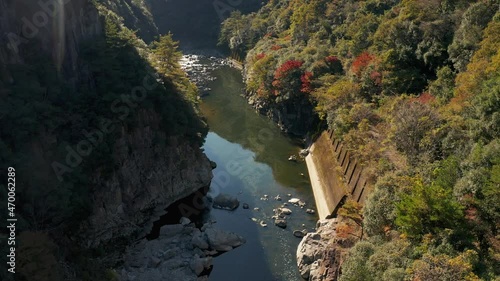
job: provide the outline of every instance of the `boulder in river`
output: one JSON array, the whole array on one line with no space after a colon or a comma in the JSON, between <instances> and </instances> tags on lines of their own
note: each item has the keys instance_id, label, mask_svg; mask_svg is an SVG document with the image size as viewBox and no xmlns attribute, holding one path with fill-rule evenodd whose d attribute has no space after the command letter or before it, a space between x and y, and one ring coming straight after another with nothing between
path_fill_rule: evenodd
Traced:
<instances>
[{"instance_id":1,"label":"boulder in river","mask_svg":"<svg viewBox=\"0 0 500 281\"><path fill-rule=\"evenodd\" d=\"M307 149L302 149L299 153L300 156L305 157L309 154L309 150Z\"/></svg>"},{"instance_id":2,"label":"boulder in river","mask_svg":"<svg viewBox=\"0 0 500 281\"><path fill-rule=\"evenodd\" d=\"M242 209L249 209L249 205L247 203L243 203L242 207L244 208Z\"/></svg>"},{"instance_id":3,"label":"boulder in river","mask_svg":"<svg viewBox=\"0 0 500 281\"><path fill-rule=\"evenodd\" d=\"M275 225L281 228L285 228L287 227L287 223L285 219L283 219L277 218L275 221Z\"/></svg>"},{"instance_id":4,"label":"boulder in river","mask_svg":"<svg viewBox=\"0 0 500 281\"><path fill-rule=\"evenodd\" d=\"M297 198L292 198L288 200L289 203L294 204L298 204L301 200Z\"/></svg>"},{"instance_id":5,"label":"boulder in river","mask_svg":"<svg viewBox=\"0 0 500 281\"><path fill-rule=\"evenodd\" d=\"M212 257L209 257L201 258L197 255L195 255L195 257L191 260L190 265L190 267L197 276L199 276L205 269L209 269L212 265Z\"/></svg>"},{"instance_id":6,"label":"boulder in river","mask_svg":"<svg viewBox=\"0 0 500 281\"><path fill-rule=\"evenodd\" d=\"M315 214L315 210L311 209L307 209L306 212L306 213L311 214Z\"/></svg>"},{"instance_id":7,"label":"boulder in river","mask_svg":"<svg viewBox=\"0 0 500 281\"><path fill-rule=\"evenodd\" d=\"M234 233L228 232L223 231L212 227L208 227L205 231L206 238L211 248L219 252L226 252L244 244L246 241L244 238Z\"/></svg>"},{"instance_id":8,"label":"boulder in river","mask_svg":"<svg viewBox=\"0 0 500 281\"><path fill-rule=\"evenodd\" d=\"M277 210L276 208L276 213L278 216L282 214L285 215L291 215L292 213L292 211L288 208L278 208Z\"/></svg>"},{"instance_id":9,"label":"boulder in river","mask_svg":"<svg viewBox=\"0 0 500 281\"><path fill-rule=\"evenodd\" d=\"M232 210L236 209L239 205L239 201L235 197L225 194L219 194L218 196L214 198L213 205L214 208L219 209L228 210Z\"/></svg>"},{"instance_id":10,"label":"boulder in river","mask_svg":"<svg viewBox=\"0 0 500 281\"><path fill-rule=\"evenodd\" d=\"M178 224L161 226L159 238L151 240L143 239L135 242L126 249L123 258L123 265L116 269L116 273L120 276L117 280L172 280L195 281L207 280L198 276L212 267L212 257L224 251L227 251L239 246L245 242L243 238L235 234L215 229L214 225L208 223L200 230L191 223L186 225Z\"/></svg>"},{"instance_id":11,"label":"boulder in river","mask_svg":"<svg viewBox=\"0 0 500 281\"><path fill-rule=\"evenodd\" d=\"M297 161L297 156L295 155L291 155L288 159L288 161Z\"/></svg>"},{"instance_id":12,"label":"boulder in river","mask_svg":"<svg viewBox=\"0 0 500 281\"><path fill-rule=\"evenodd\" d=\"M293 234L295 237L302 238L307 234L307 231L305 230L297 230L293 231Z\"/></svg>"}]
</instances>

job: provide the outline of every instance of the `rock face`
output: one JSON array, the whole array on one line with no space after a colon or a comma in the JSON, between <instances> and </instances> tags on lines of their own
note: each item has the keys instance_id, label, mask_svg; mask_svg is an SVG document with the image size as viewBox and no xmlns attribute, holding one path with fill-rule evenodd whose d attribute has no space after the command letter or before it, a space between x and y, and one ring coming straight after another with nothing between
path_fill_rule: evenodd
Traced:
<instances>
[{"instance_id":1,"label":"rock face","mask_svg":"<svg viewBox=\"0 0 500 281\"><path fill-rule=\"evenodd\" d=\"M75 78L79 80L87 79L79 65L79 47L80 43L102 33L103 29L103 23L99 18L98 12L90 0L54 1L39 1L43 3L54 3L52 10L55 14L48 14L45 9L36 2L25 0L10 1L0 0L0 29L5 36L0 36L0 70L6 65L10 63L14 64L23 62L23 54L20 50L30 42L37 41L37 50L44 53L53 54L53 63L69 77L68 82ZM47 17L47 21L39 19ZM7 70L5 75L10 76ZM55 4L60 2L65 4Z\"/></svg>"},{"instance_id":2,"label":"rock face","mask_svg":"<svg viewBox=\"0 0 500 281\"><path fill-rule=\"evenodd\" d=\"M171 146L154 145L154 138L159 132L155 130L157 119L156 114L144 112L139 121L140 126L132 132L123 135L115 142L115 159L120 164L118 170L105 180L97 172L94 176L95 188L94 203L91 217L81 227L81 236L87 247L92 247L119 237L126 237L138 231L145 235L151 230L153 221L164 214L164 209L170 204L195 192L201 188L209 185L212 177L210 162L198 147L194 147L180 139L170 138ZM182 167L178 163L180 162L191 163ZM129 152L129 147L135 147L133 151Z\"/></svg>"},{"instance_id":3,"label":"rock face","mask_svg":"<svg viewBox=\"0 0 500 281\"><path fill-rule=\"evenodd\" d=\"M338 246L335 231L337 223L337 219L319 220L318 223L316 232L306 234L300 243L297 250L297 265L301 275L305 280L312 281L335 281L339 276L342 251Z\"/></svg>"},{"instance_id":4,"label":"rock face","mask_svg":"<svg viewBox=\"0 0 500 281\"><path fill-rule=\"evenodd\" d=\"M230 233L215 229L212 225L205 225L202 232L191 224L187 225L176 224L178 225L165 225L160 230L160 235L158 239L148 241L144 239L131 246L127 250L123 266L117 270L121 281L143 280L152 281L174 280L191 281L196 281L205 280L206 276L199 276L206 270L212 268L212 256L222 252L228 251L245 243L244 239L236 234Z\"/></svg>"},{"instance_id":5,"label":"rock face","mask_svg":"<svg viewBox=\"0 0 500 281\"><path fill-rule=\"evenodd\" d=\"M255 93L247 93L246 97L250 105L260 112L259 113L266 116L277 124L283 132L299 136L303 136L307 134L308 130L313 127L317 123L319 119L317 115L314 111L314 107L307 98L297 98L286 100L271 100L260 97ZM246 80L247 75L243 74Z\"/></svg>"}]
</instances>

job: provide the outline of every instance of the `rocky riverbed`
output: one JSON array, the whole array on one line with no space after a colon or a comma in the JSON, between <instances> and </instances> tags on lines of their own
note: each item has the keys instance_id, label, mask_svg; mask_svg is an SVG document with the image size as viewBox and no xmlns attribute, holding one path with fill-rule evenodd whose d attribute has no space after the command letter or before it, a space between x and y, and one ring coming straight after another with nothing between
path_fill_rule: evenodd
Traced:
<instances>
[{"instance_id":1,"label":"rocky riverbed","mask_svg":"<svg viewBox=\"0 0 500 281\"><path fill-rule=\"evenodd\" d=\"M180 224L168 225L161 227L159 238L149 241L145 239L139 241L127 249L123 266L117 270L121 280L126 281L178 280L187 281L197 281L208 280L208 274L212 267L212 258L222 253L227 252L244 244L247 241L242 237L234 233L223 231L216 228L214 224L210 223L206 223L199 229L186 218L182 218Z\"/></svg>"},{"instance_id":2,"label":"rocky riverbed","mask_svg":"<svg viewBox=\"0 0 500 281\"><path fill-rule=\"evenodd\" d=\"M288 281L303 281L296 266L296 251L301 238L309 231L314 231L314 226L317 219L313 205L314 200L307 174L307 170L303 161L288 161L289 155L297 155L300 150L296 143L288 138L269 120L258 115L242 96L245 88L239 71L228 66L230 61L212 59L208 56L187 56L183 67L202 89L205 85L208 93L201 93L203 101L200 105L201 111L206 118L211 130L203 147L209 158L217 162L209 195L215 198L222 193L215 207L210 213L210 220L215 220L219 229L235 232L245 237L247 243L236 250L213 259L213 269L210 274L210 280L223 281L239 280L244 281L265 280ZM240 203L233 202L232 198L237 199Z\"/></svg>"},{"instance_id":3,"label":"rocky riverbed","mask_svg":"<svg viewBox=\"0 0 500 281\"><path fill-rule=\"evenodd\" d=\"M216 69L222 66L227 65L232 65L230 60L218 57L206 55L198 54L186 54L181 58L180 63L181 67L187 74L189 78L198 88L200 97L208 95L211 89L208 85L210 82L216 80L216 78L210 74Z\"/></svg>"}]
</instances>

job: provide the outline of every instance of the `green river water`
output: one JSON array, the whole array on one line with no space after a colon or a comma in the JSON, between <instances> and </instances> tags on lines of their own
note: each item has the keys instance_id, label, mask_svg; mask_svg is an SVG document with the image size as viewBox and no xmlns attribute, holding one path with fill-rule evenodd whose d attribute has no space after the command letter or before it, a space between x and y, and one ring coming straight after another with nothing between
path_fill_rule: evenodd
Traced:
<instances>
[{"instance_id":1,"label":"green river water","mask_svg":"<svg viewBox=\"0 0 500 281\"><path fill-rule=\"evenodd\" d=\"M210 275L210 281L295 281L302 280L296 266L296 251L300 239L293 236L293 230L306 229L312 231L318 216L305 213L306 208L315 208L314 200L305 163L288 161L288 156L299 153L300 147L280 132L276 125L265 117L258 114L249 106L241 95L244 87L241 74L238 70L224 66L213 71L212 75L218 79L209 83L210 90L208 96L204 97L200 107L203 114L207 119L210 129L204 146L205 154L219 165L215 170L210 192L212 196L222 193L234 195L241 201L240 207L234 211L212 210L210 216L218 228L238 233L246 238L247 244L214 259L214 268ZM288 194L301 199L308 205L303 209L290 203L288 207L294 212L288 217L288 225L285 230L275 226L272 219L273 209L279 207L290 198ZM241 203L249 203L250 209L242 209ZM275 195L280 195L284 201L274 201ZM267 227L263 227L258 223L262 220L267 223ZM269 200L260 200L265 195L269 195ZM261 210L255 212L256 207Z\"/></svg>"}]
</instances>

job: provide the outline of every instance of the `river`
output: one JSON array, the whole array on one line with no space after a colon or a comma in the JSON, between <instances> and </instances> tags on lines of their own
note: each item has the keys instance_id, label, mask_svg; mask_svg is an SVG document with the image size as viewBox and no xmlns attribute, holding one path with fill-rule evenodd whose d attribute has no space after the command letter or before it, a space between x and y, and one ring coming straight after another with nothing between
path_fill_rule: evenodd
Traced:
<instances>
[{"instance_id":1,"label":"river","mask_svg":"<svg viewBox=\"0 0 500 281\"><path fill-rule=\"evenodd\" d=\"M239 208L234 211L228 211L213 209L210 213L210 219L216 222L216 226L221 229L234 232L245 237L247 241L243 246L215 258L209 281L302 281L296 266L296 250L300 240L293 235L293 230L313 230L318 216L305 213L307 208L316 209L306 166L303 161L294 162L288 161L288 157L293 154L297 155L300 148L293 140L282 134L274 123L255 112L241 95L244 88L240 71L228 66L222 66L206 72L216 79L207 83L208 88L200 106L201 112L207 119L210 129L203 148L210 159L217 163L209 194L214 196L220 193L230 194L238 198L241 203ZM273 209L279 207L290 199L289 195L303 200L307 205L303 208L289 204L292 213L287 220L288 224L286 230L275 226L272 219ZM215 65L207 59L201 59L201 69ZM251 207L245 210L240 206L245 202ZM279 202L273 198L279 194L283 200ZM260 226L260 221L267 223L267 227ZM267 194L270 200L260 200Z\"/></svg>"}]
</instances>

